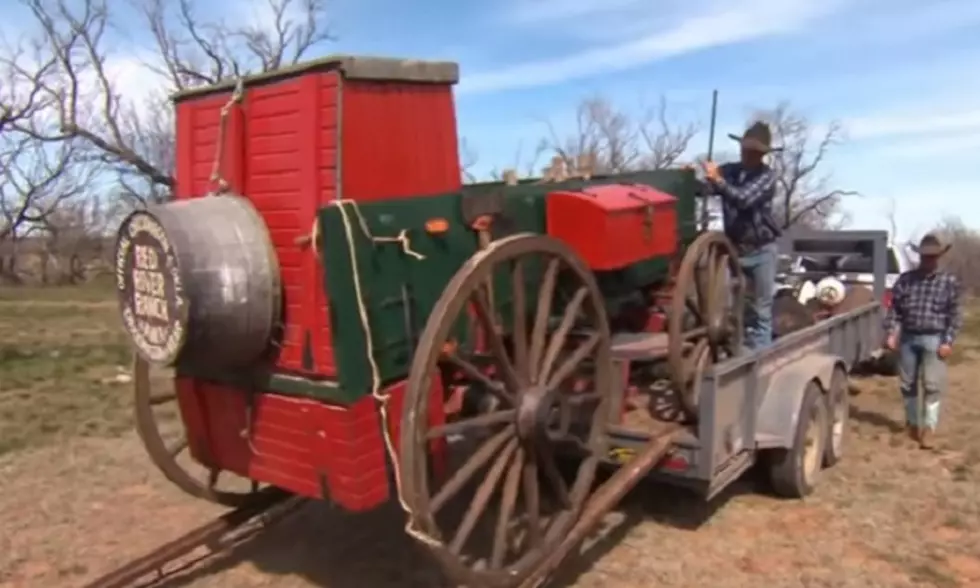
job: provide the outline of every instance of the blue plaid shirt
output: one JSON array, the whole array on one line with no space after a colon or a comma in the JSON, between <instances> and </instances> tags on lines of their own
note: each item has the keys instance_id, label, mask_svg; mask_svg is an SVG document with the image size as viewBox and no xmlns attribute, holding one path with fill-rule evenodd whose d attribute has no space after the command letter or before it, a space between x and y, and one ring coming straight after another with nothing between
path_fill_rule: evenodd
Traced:
<instances>
[{"instance_id":1,"label":"blue plaid shirt","mask_svg":"<svg viewBox=\"0 0 980 588\"><path fill-rule=\"evenodd\" d=\"M775 196L776 175L770 167L763 165L760 169L753 171L746 170L740 163L727 163L718 168L723 181L716 183L707 183L711 192L721 198L724 220L724 229L727 236L743 254L773 242L780 236L781 232L772 215L772 201Z\"/></svg>"},{"instance_id":2,"label":"blue plaid shirt","mask_svg":"<svg viewBox=\"0 0 980 588\"><path fill-rule=\"evenodd\" d=\"M887 314L885 325L886 333L892 333L899 328L905 332L932 333L941 335L943 344L952 344L962 324L962 316L960 310L960 285L956 277L951 274L939 271L927 274L918 269L902 273L892 288L892 303Z\"/></svg>"}]
</instances>

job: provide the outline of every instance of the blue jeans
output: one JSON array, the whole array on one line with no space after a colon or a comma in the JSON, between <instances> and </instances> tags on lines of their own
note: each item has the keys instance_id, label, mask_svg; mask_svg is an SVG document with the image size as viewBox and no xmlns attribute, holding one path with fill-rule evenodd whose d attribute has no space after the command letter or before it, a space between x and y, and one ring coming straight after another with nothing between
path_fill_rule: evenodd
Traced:
<instances>
[{"instance_id":1,"label":"blue jeans","mask_svg":"<svg viewBox=\"0 0 980 588\"><path fill-rule=\"evenodd\" d=\"M745 346L751 349L760 349L772 343L772 317L777 267L778 247L774 244L768 244L740 258L741 268L750 281L750 288L745 315Z\"/></svg>"},{"instance_id":2,"label":"blue jeans","mask_svg":"<svg viewBox=\"0 0 980 588\"><path fill-rule=\"evenodd\" d=\"M900 335L899 350L899 365L900 387L905 408L906 420L912 426L929 428L934 430L938 424L941 395L946 387L947 368L945 362L939 358L937 352L941 342L940 335L907 334ZM920 422L917 398L920 384L922 385L924 422Z\"/></svg>"}]
</instances>

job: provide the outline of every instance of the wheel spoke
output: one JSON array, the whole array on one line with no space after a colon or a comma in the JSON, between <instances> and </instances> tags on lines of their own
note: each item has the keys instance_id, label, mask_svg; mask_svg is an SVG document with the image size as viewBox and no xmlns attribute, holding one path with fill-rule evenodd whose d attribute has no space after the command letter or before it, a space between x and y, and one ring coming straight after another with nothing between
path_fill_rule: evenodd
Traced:
<instances>
[{"instance_id":1,"label":"wheel spoke","mask_svg":"<svg viewBox=\"0 0 980 588\"><path fill-rule=\"evenodd\" d=\"M536 366L539 366L544 349L551 309L557 278L560 263L558 259L551 259L546 269L539 293L539 297L532 334L529 362L530 369L536 371Z\"/></svg>"},{"instance_id":2,"label":"wheel spoke","mask_svg":"<svg viewBox=\"0 0 980 588\"><path fill-rule=\"evenodd\" d=\"M514 262L512 276L513 304L513 329L512 333L515 363L519 378L522 384L526 385L530 383L530 376L528 350L527 318L526 313L527 309L524 274L522 260L518 259Z\"/></svg>"},{"instance_id":3,"label":"wheel spoke","mask_svg":"<svg viewBox=\"0 0 980 588\"><path fill-rule=\"evenodd\" d=\"M188 440L186 436L181 436L176 443L171 446L167 447L167 451L171 457L175 458L185 450L188 446Z\"/></svg>"},{"instance_id":4,"label":"wheel spoke","mask_svg":"<svg viewBox=\"0 0 980 588\"><path fill-rule=\"evenodd\" d=\"M500 374L506 387L515 395L520 389L520 385L512 363L511 362L501 336L494 321L491 316L492 310L486 297L486 293L482 288L478 288L473 295L473 307L482 328L485 333L497 366L501 373Z\"/></svg>"},{"instance_id":5,"label":"wheel spoke","mask_svg":"<svg viewBox=\"0 0 980 588\"><path fill-rule=\"evenodd\" d=\"M149 404L152 406L158 406L164 404L170 403L177 399L176 393L170 393L166 394L162 394L149 397Z\"/></svg>"},{"instance_id":6,"label":"wheel spoke","mask_svg":"<svg viewBox=\"0 0 980 588\"><path fill-rule=\"evenodd\" d=\"M545 477L548 481L555 493L559 504L566 509L570 509L572 505L567 485L559 470L555 461L554 453L549 445L543 444L538 447L537 455Z\"/></svg>"},{"instance_id":7,"label":"wheel spoke","mask_svg":"<svg viewBox=\"0 0 980 588\"><path fill-rule=\"evenodd\" d=\"M515 458L511 463L505 479L494 537L490 564L492 568L499 568L503 566L504 560L509 550L509 526L515 509L521 478L521 474L524 461L524 448L519 448Z\"/></svg>"},{"instance_id":8,"label":"wheel spoke","mask_svg":"<svg viewBox=\"0 0 980 588\"><path fill-rule=\"evenodd\" d=\"M431 428L427 433L426 438L430 440L439 439L451 435L463 434L475 429L485 429L490 428L494 425L512 423L516 417L516 409L505 410L484 414L474 417L440 425Z\"/></svg>"},{"instance_id":9,"label":"wheel spoke","mask_svg":"<svg viewBox=\"0 0 980 588\"><path fill-rule=\"evenodd\" d=\"M459 492L482 467L488 463L507 440L513 437L515 427L510 425L485 442L470 458L467 462L460 467L431 500L430 507L433 513L438 512L455 494Z\"/></svg>"},{"instance_id":10,"label":"wheel spoke","mask_svg":"<svg viewBox=\"0 0 980 588\"><path fill-rule=\"evenodd\" d=\"M690 311L699 324L704 324L703 315L698 303L690 298L690 296L685 296L685 305L688 311Z\"/></svg>"},{"instance_id":11,"label":"wheel spoke","mask_svg":"<svg viewBox=\"0 0 980 588\"><path fill-rule=\"evenodd\" d=\"M709 246L708 251L697 259L694 271L694 284L695 295L697 299L697 306L702 317L710 316L710 305L709 292L711 291L709 285L711 278L711 271L713 268L711 253L713 249Z\"/></svg>"},{"instance_id":12,"label":"wheel spoke","mask_svg":"<svg viewBox=\"0 0 980 588\"><path fill-rule=\"evenodd\" d=\"M456 534L449 545L450 551L458 555L469 538L480 517L484 512L500 480L503 476L507 466L518 446L517 438L512 438L497 457L484 480L478 488L461 522Z\"/></svg>"},{"instance_id":13,"label":"wheel spoke","mask_svg":"<svg viewBox=\"0 0 980 588\"><path fill-rule=\"evenodd\" d=\"M682 333L681 338L683 341L687 341L691 339L700 338L706 336L708 330L706 326L700 326Z\"/></svg>"},{"instance_id":14,"label":"wheel spoke","mask_svg":"<svg viewBox=\"0 0 980 588\"><path fill-rule=\"evenodd\" d=\"M547 382L547 387L551 389L555 389L562 385L575 371L585 359L589 357L597 346L600 340L600 336L598 332L594 332L573 352L568 356L560 366L556 369Z\"/></svg>"},{"instance_id":15,"label":"wheel spoke","mask_svg":"<svg viewBox=\"0 0 980 588\"><path fill-rule=\"evenodd\" d=\"M722 318L727 317L728 304L726 299L729 293L726 287L726 278L727 268L729 261L729 256L724 253L716 257L714 265L711 272L710 290L710 315L715 316L722 312Z\"/></svg>"},{"instance_id":16,"label":"wheel spoke","mask_svg":"<svg viewBox=\"0 0 980 588\"><path fill-rule=\"evenodd\" d=\"M601 400L603 396L602 392L577 393L566 398L565 402L567 402L570 406L579 407L591 402L597 402Z\"/></svg>"},{"instance_id":17,"label":"wheel spoke","mask_svg":"<svg viewBox=\"0 0 980 588\"><path fill-rule=\"evenodd\" d=\"M534 382L546 382L558 355L564 347L569 333L588 294L588 290L583 287L578 289L566 308L558 327L550 339L545 357L537 372Z\"/></svg>"},{"instance_id":18,"label":"wheel spoke","mask_svg":"<svg viewBox=\"0 0 980 588\"><path fill-rule=\"evenodd\" d=\"M222 470L215 468L210 468L208 474L207 485L209 489L213 489L216 487Z\"/></svg>"},{"instance_id":19,"label":"wheel spoke","mask_svg":"<svg viewBox=\"0 0 980 588\"><path fill-rule=\"evenodd\" d=\"M515 404L515 400L514 395L508 392L501 383L494 381L480 370L477 366L461 357L455 353L448 353L442 356L444 360L461 371L469 378L482 386L490 393L512 406Z\"/></svg>"},{"instance_id":20,"label":"wheel spoke","mask_svg":"<svg viewBox=\"0 0 980 588\"><path fill-rule=\"evenodd\" d=\"M527 538L531 547L536 548L542 543L542 533L540 515L540 492L538 478L537 457L534 451L529 451L523 467L523 497L527 519Z\"/></svg>"}]
</instances>

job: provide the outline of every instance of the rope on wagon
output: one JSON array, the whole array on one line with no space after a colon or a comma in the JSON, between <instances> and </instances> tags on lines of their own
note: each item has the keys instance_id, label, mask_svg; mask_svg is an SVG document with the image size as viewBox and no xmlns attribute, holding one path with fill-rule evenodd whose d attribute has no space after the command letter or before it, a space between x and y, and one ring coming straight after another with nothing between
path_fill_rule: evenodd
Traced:
<instances>
[{"instance_id":1,"label":"rope on wagon","mask_svg":"<svg viewBox=\"0 0 980 588\"><path fill-rule=\"evenodd\" d=\"M239 77L236 82L235 87L229 99L220 110L219 127L216 143L214 159L212 165L212 171L209 179L216 187L213 194L221 194L227 192L229 187L227 181L223 175L224 146L228 123L227 120L232 110L236 105L240 104L244 96L244 83L243 78Z\"/></svg>"},{"instance_id":2,"label":"rope on wagon","mask_svg":"<svg viewBox=\"0 0 980 588\"><path fill-rule=\"evenodd\" d=\"M356 202L347 198L331 202L341 213L352 271L352 275L359 317L365 338L365 349L371 372L372 389L371 393L378 405L382 421L382 434L388 456L392 465L399 504L407 516L405 531L408 535L432 547L442 547L443 543L417 528L417 516L404 498L402 474L398 455L391 434L389 408L390 395L381 391L381 382L380 371L374 355L374 347L361 280L358 268L353 223L349 214L349 209L354 211L360 230L369 241L377 243L398 243L404 253L418 260L424 260L425 256L412 249L407 230L403 230L395 237L376 237L370 231Z\"/></svg>"}]
</instances>

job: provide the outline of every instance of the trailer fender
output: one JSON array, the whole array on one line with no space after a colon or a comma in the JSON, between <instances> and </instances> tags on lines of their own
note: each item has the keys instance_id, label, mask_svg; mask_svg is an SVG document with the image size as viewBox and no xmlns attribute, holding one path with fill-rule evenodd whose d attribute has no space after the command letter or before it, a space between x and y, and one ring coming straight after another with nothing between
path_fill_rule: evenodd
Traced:
<instances>
[{"instance_id":1,"label":"trailer fender","mask_svg":"<svg viewBox=\"0 0 980 588\"><path fill-rule=\"evenodd\" d=\"M834 369L839 366L846 369L845 363L837 356L821 353L815 353L799 359L781 368L771 376L764 399L758 413L756 444L758 449L779 448L789 448L792 444L806 387L809 382L816 381L825 393L829 388Z\"/></svg>"}]
</instances>

